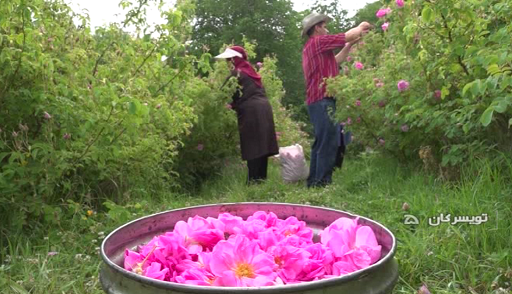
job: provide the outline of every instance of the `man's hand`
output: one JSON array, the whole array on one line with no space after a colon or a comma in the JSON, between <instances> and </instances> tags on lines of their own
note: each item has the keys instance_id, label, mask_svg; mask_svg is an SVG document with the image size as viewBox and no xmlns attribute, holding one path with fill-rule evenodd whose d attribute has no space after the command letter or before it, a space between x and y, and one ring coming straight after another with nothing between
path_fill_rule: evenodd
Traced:
<instances>
[{"instance_id":1,"label":"man's hand","mask_svg":"<svg viewBox=\"0 0 512 294\"><path fill-rule=\"evenodd\" d=\"M346 42L349 42L354 43L355 40L359 38L368 33L371 28L373 27L370 23L366 22L361 22L357 27L353 28L347 32L346 31L345 36Z\"/></svg>"},{"instance_id":2,"label":"man's hand","mask_svg":"<svg viewBox=\"0 0 512 294\"><path fill-rule=\"evenodd\" d=\"M370 31L369 30L373 28L373 26L369 23L365 21L361 22L358 26L358 28L360 28L362 35L366 34Z\"/></svg>"}]
</instances>

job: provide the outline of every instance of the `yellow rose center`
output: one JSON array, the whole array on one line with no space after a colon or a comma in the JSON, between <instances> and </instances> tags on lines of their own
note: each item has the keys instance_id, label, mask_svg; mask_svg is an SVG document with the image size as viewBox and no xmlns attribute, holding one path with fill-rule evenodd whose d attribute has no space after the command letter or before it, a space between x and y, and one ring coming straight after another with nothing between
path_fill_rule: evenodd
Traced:
<instances>
[{"instance_id":1,"label":"yellow rose center","mask_svg":"<svg viewBox=\"0 0 512 294\"><path fill-rule=\"evenodd\" d=\"M239 264L235 270L235 273L238 278L246 277L249 278L254 278L254 272L252 267L250 264L242 263L240 264Z\"/></svg>"}]
</instances>

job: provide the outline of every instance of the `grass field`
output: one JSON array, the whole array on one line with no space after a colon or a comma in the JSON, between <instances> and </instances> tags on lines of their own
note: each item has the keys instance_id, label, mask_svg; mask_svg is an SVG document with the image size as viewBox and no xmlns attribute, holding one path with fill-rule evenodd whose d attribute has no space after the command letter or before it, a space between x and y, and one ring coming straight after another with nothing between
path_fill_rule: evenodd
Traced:
<instances>
[{"instance_id":1,"label":"grass field","mask_svg":"<svg viewBox=\"0 0 512 294\"><path fill-rule=\"evenodd\" d=\"M415 293L424 284L433 293L511 293L512 267L512 187L509 182L512 177L512 160L499 164L484 160L474 160L466 170L460 182L449 183L438 180L422 171L419 167L404 166L380 154L366 153L354 158L349 158L341 170L334 175L334 184L323 189L306 189L303 184L285 184L281 181L278 164L270 164L269 180L261 185L245 186L246 171L240 163L226 168L219 177L207 183L194 195L172 194L149 195L141 191L125 194L126 202L116 204L110 201L101 212L77 203L66 203L65 214L60 225L3 237L8 248L0 253L0 293L103 293L97 277L101 262L98 252L102 240L109 232L125 222L153 213L182 207L211 203L252 201L297 203L335 208L371 218L383 224L395 234L398 242L396 257L400 266L400 277L394 293ZM430 226L428 219L442 214L454 216L474 216L488 214L488 221L479 225L442 223L437 226ZM413 215L419 219L419 225L405 225L403 217L407 214ZM408 203L408 210L403 209L403 203Z\"/></svg>"}]
</instances>

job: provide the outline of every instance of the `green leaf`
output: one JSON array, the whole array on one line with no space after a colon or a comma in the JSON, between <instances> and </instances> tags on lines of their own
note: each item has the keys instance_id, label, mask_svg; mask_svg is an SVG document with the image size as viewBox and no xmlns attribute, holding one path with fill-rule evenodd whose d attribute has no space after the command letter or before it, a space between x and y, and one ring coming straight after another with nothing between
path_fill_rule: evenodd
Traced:
<instances>
[{"instance_id":1,"label":"green leaf","mask_svg":"<svg viewBox=\"0 0 512 294\"><path fill-rule=\"evenodd\" d=\"M475 80L472 85L471 90L472 93L474 97L478 96L478 95L480 92L481 91L480 88L481 83L480 80Z\"/></svg>"},{"instance_id":2,"label":"green leaf","mask_svg":"<svg viewBox=\"0 0 512 294\"><path fill-rule=\"evenodd\" d=\"M495 111L499 113L504 113L507 109L510 104L510 101L504 100L500 100L496 106L494 108Z\"/></svg>"},{"instance_id":3,"label":"green leaf","mask_svg":"<svg viewBox=\"0 0 512 294\"><path fill-rule=\"evenodd\" d=\"M500 67L496 64L494 64L490 65L487 69L487 71L490 75L494 75L501 72L501 71Z\"/></svg>"},{"instance_id":4,"label":"green leaf","mask_svg":"<svg viewBox=\"0 0 512 294\"><path fill-rule=\"evenodd\" d=\"M474 82L475 81L471 82L465 85L463 89L462 94L464 96L466 96L466 92L471 88Z\"/></svg>"},{"instance_id":5,"label":"green leaf","mask_svg":"<svg viewBox=\"0 0 512 294\"><path fill-rule=\"evenodd\" d=\"M480 123L481 122L483 126L488 126L490 123L491 122L494 111L494 107L492 106L486 109L486 110L482 115L480 119Z\"/></svg>"},{"instance_id":6,"label":"green leaf","mask_svg":"<svg viewBox=\"0 0 512 294\"><path fill-rule=\"evenodd\" d=\"M138 107L137 103L132 101L133 102L129 102L129 113L132 114L136 114L137 112Z\"/></svg>"},{"instance_id":7,"label":"green leaf","mask_svg":"<svg viewBox=\"0 0 512 294\"><path fill-rule=\"evenodd\" d=\"M422 10L422 18L423 22L428 23L432 21L433 17L433 12L431 8L427 6Z\"/></svg>"},{"instance_id":8,"label":"green leaf","mask_svg":"<svg viewBox=\"0 0 512 294\"><path fill-rule=\"evenodd\" d=\"M444 86L441 91L441 98L443 99L449 95L450 93L449 88L445 86Z\"/></svg>"},{"instance_id":9,"label":"green leaf","mask_svg":"<svg viewBox=\"0 0 512 294\"><path fill-rule=\"evenodd\" d=\"M18 45L22 46L23 44L24 35L22 32L20 35L19 33L16 37L16 41L18 44Z\"/></svg>"},{"instance_id":10,"label":"green leaf","mask_svg":"<svg viewBox=\"0 0 512 294\"><path fill-rule=\"evenodd\" d=\"M463 125L463 130L466 135L469 131L470 129L470 127L469 123L467 123Z\"/></svg>"},{"instance_id":11,"label":"green leaf","mask_svg":"<svg viewBox=\"0 0 512 294\"><path fill-rule=\"evenodd\" d=\"M509 129L511 125L512 127L512 117L509 121Z\"/></svg>"}]
</instances>

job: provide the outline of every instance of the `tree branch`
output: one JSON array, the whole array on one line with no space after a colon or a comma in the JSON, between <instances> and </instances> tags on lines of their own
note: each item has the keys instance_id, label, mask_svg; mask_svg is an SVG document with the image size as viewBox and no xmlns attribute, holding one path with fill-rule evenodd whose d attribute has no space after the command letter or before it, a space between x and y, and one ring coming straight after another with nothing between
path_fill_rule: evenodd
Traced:
<instances>
[{"instance_id":1,"label":"tree branch","mask_svg":"<svg viewBox=\"0 0 512 294\"><path fill-rule=\"evenodd\" d=\"M135 76L136 76L147 61L152 55L158 47L158 42L153 48L149 54L147 55L143 61L136 70L134 74L132 75Z\"/></svg>"},{"instance_id":2,"label":"tree branch","mask_svg":"<svg viewBox=\"0 0 512 294\"><path fill-rule=\"evenodd\" d=\"M179 72L170 79L167 83L163 85L157 90L153 96L154 97L156 97L159 92L161 91L171 83L176 77L180 75L180 73L184 70L184 66L183 68L179 70Z\"/></svg>"},{"instance_id":3,"label":"tree branch","mask_svg":"<svg viewBox=\"0 0 512 294\"><path fill-rule=\"evenodd\" d=\"M92 74L94 78L95 74L96 76L98 66L100 61L102 60L107 51L111 46L115 44L115 41L112 41L105 49L100 56L96 61Z\"/></svg>"},{"instance_id":4,"label":"tree branch","mask_svg":"<svg viewBox=\"0 0 512 294\"><path fill-rule=\"evenodd\" d=\"M443 20L443 24L446 29L447 29L448 33L448 38L451 43L453 43L453 40L451 28L449 28L447 22L446 18L442 12L441 15L441 16ZM464 64L461 56L458 56L458 63L463 69L466 74L466 75L470 76L470 74L465 64Z\"/></svg>"},{"instance_id":5,"label":"tree branch","mask_svg":"<svg viewBox=\"0 0 512 294\"><path fill-rule=\"evenodd\" d=\"M73 165L75 164L87 154L90 148L99 138L105 130L105 126L103 126L99 133L96 136L89 144L81 155L75 160L74 159ZM112 115L114 110L114 106L112 106L109 115L105 121L107 123L110 119Z\"/></svg>"}]
</instances>

